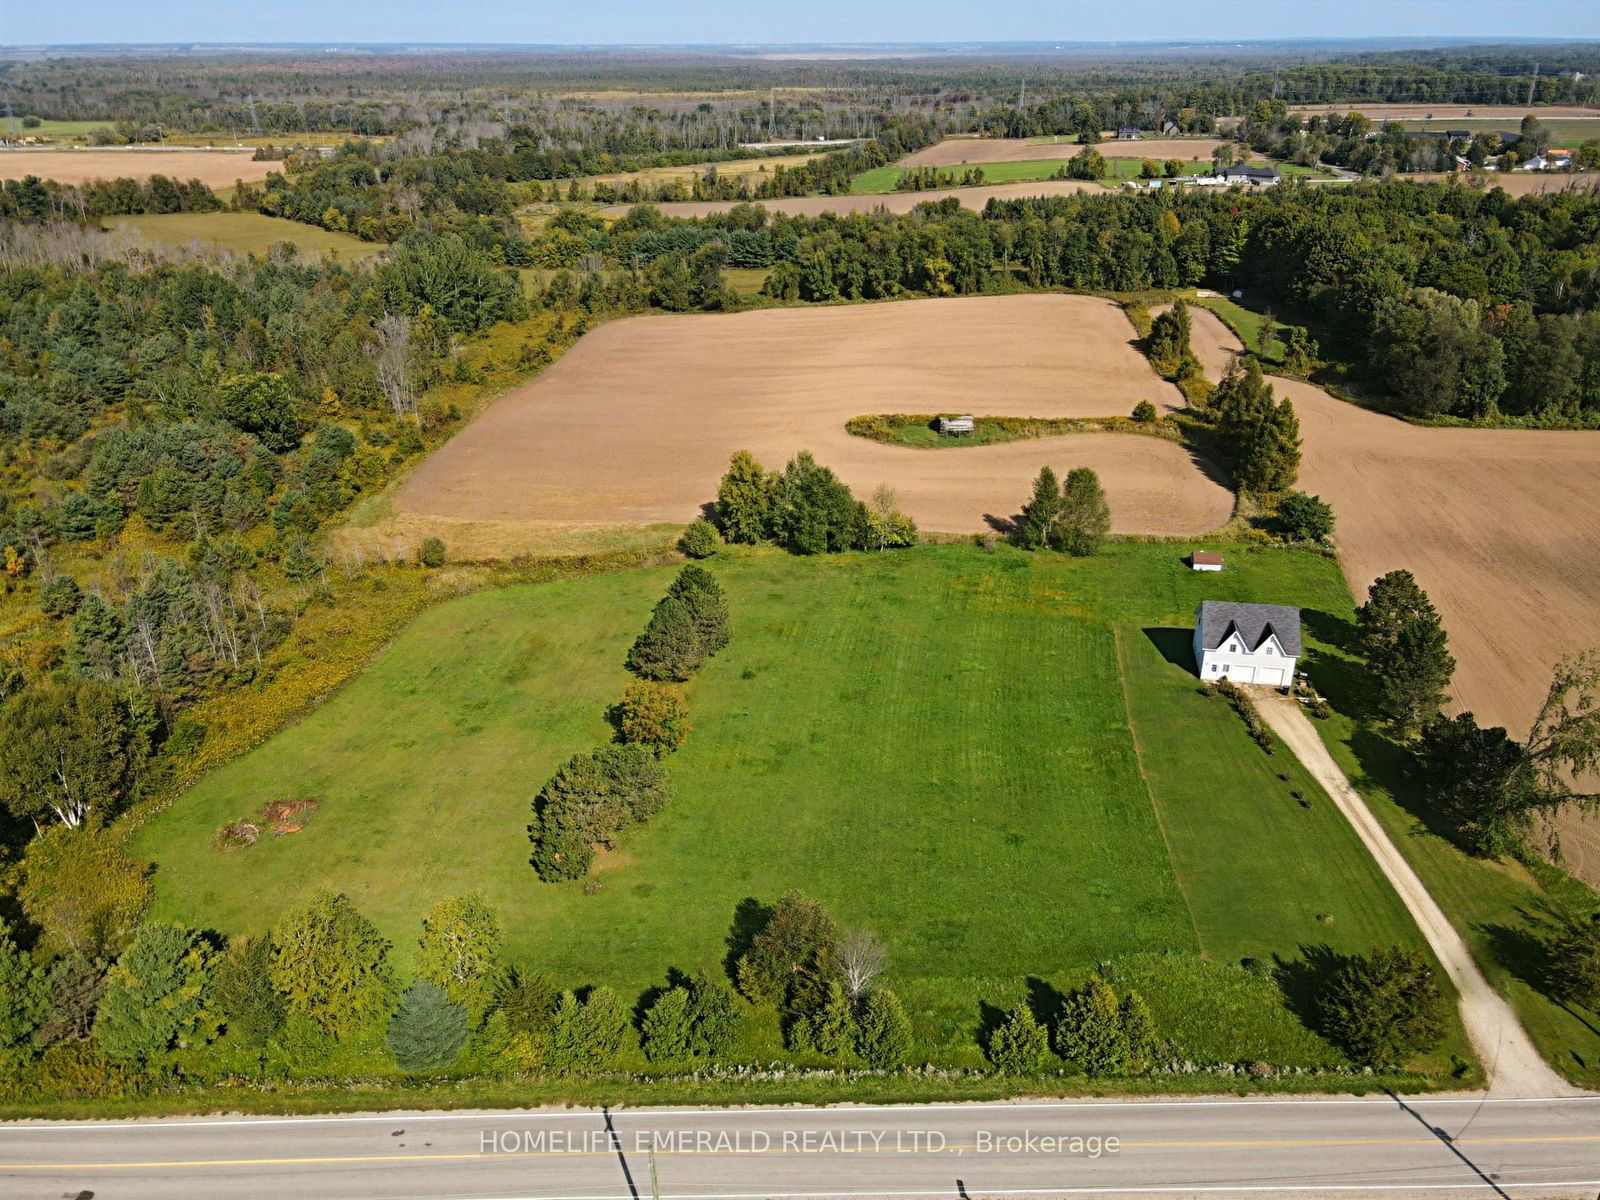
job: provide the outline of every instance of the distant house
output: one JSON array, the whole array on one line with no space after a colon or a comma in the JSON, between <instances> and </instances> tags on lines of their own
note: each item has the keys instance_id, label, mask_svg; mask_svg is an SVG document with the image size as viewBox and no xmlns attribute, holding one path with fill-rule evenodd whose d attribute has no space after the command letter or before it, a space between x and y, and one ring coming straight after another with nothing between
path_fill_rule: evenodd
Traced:
<instances>
[{"instance_id":1,"label":"distant house","mask_svg":"<svg viewBox=\"0 0 1600 1200\"><path fill-rule=\"evenodd\" d=\"M975 424L974 416L969 415L954 417L937 417L937 430L941 435L950 436L968 435L974 432Z\"/></svg>"},{"instance_id":2,"label":"distant house","mask_svg":"<svg viewBox=\"0 0 1600 1200\"><path fill-rule=\"evenodd\" d=\"M1178 136L1181 132L1180 128L1172 119L1167 119L1161 124L1160 129L1162 136L1167 137L1173 137Z\"/></svg>"},{"instance_id":3,"label":"distant house","mask_svg":"<svg viewBox=\"0 0 1600 1200\"><path fill-rule=\"evenodd\" d=\"M1116 136L1118 140L1138 140L1141 135L1140 130L1135 127L1124 126L1117 129Z\"/></svg>"},{"instance_id":4,"label":"distant house","mask_svg":"<svg viewBox=\"0 0 1600 1200\"><path fill-rule=\"evenodd\" d=\"M1266 187L1276 185L1282 177L1275 167L1267 166L1234 165L1213 173L1227 184L1242 183L1252 187Z\"/></svg>"},{"instance_id":5,"label":"distant house","mask_svg":"<svg viewBox=\"0 0 1600 1200\"><path fill-rule=\"evenodd\" d=\"M1520 163L1517 169L1524 171L1544 171L1550 167L1550 161L1543 155L1536 155Z\"/></svg>"},{"instance_id":6,"label":"distant house","mask_svg":"<svg viewBox=\"0 0 1600 1200\"><path fill-rule=\"evenodd\" d=\"M1220 572L1223 568L1223 556L1218 552L1194 551L1190 557L1191 569L1196 571L1211 572Z\"/></svg>"},{"instance_id":7,"label":"distant house","mask_svg":"<svg viewBox=\"0 0 1600 1200\"><path fill-rule=\"evenodd\" d=\"M1447 130L1445 136L1452 141L1471 141L1474 136L1471 131L1465 130Z\"/></svg>"},{"instance_id":8,"label":"distant house","mask_svg":"<svg viewBox=\"0 0 1600 1200\"><path fill-rule=\"evenodd\" d=\"M1293 684L1297 659L1302 653L1300 610L1294 607L1206 600L1198 606L1193 644L1197 672L1202 680L1281 686Z\"/></svg>"}]
</instances>

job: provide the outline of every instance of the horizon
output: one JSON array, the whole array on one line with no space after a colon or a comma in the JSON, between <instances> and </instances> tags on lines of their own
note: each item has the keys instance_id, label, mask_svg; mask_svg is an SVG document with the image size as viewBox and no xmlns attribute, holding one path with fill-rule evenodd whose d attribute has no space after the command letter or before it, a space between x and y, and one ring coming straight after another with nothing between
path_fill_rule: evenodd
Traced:
<instances>
[{"instance_id":1,"label":"horizon","mask_svg":"<svg viewBox=\"0 0 1600 1200\"><path fill-rule=\"evenodd\" d=\"M1165 0L1127 0L1114 8L1081 10L1042 0L1024 0L999 13L945 0L892 0L872 6L820 0L801 10L729 0L707 0L691 9L634 0L594 0L580 9L537 13L508 7L495 0L460 0L445 10L413 0L352 0L333 6L319 0L282 0L268 12L236 0L221 0L200 9L166 0L131 7L117 0L67 0L8 13L0 44L6 50L193 47L351 47L626 49L1050 45L1085 47L1265 44L1415 40L1421 45L1576 43L1600 39L1600 6L1578 0L1532 0L1511 13L1485 0L1352 0L1336 9L1253 0L1221 0L1202 11ZM471 28L499 35L461 42L460 31ZM86 29L98 35L93 42L81 38Z\"/></svg>"}]
</instances>

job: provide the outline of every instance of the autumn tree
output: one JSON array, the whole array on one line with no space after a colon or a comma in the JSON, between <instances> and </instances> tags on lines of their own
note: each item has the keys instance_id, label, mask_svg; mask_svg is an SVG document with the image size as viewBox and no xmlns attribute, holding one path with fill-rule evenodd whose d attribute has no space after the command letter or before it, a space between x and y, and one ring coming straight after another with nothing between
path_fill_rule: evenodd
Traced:
<instances>
[{"instance_id":1,"label":"autumn tree","mask_svg":"<svg viewBox=\"0 0 1600 1200\"><path fill-rule=\"evenodd\" d=\"M273 928L271 975L274 987L285 997L288 1012L305 1016L329 1033L340 1035L351 1033L389 1011L396 989L388 960L389 944L344 895L324 891L288 911Z\"/></svg>"},{"instance_id":2,"label":"autumn tree","mask_svg":"<svg viewBox=\"0 0 1600 1200\"><path fill-rule=\"evenodd\" d=\"M438 901L424 919L417 960L418 977L443 989L452 1003L462 1005L474 1020L481 1016L492 997L492 986L501 966L502 934L495 912L480 895L467 895Z\"/></svg>"}]
</instances>

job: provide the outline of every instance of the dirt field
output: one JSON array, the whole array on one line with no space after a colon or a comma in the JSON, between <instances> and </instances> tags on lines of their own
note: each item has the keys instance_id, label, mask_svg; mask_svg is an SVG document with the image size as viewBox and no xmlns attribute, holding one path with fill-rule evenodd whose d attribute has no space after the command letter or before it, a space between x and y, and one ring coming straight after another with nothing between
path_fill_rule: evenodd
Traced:
<instances>
[{"instance_id":1,"label":"dirt field","mask_svg":"<svg viewBox=\"0 0 1600 1200\"><path fill-rule=\"evenodd\" d=\"M1136 435L1087 435L944 452L888 446L849 436L842 427L850 416L871 412L955 410L994 415L1063 416L1125 414L1141 399L1174 408L1179 394L1148 370L1122 312L1109 302L1078 296L1032 295L911 301L883 305L771 310L732 315L648 316L610 323L594 331L543 376L504 397L421 466L394 496L396 514L554 525L686 522L712 497L730 453L744 447L772 468L808 448L863 496L883 481L897 488L902 504L926 530L976 532L1016 512L1038 467L1091 465L1101 473L1118 531L1194 535L1227 522L1233 498L1175 443Z\"/></svg>"},{"instance_id":2,"label":"dirt field","mask_svg":"<svg viewBox=\"0 0 1600 1200\"><path fill-rule=\"evenodd\" d=\"M18 179L32 175L74 185L95 179L138 178L159 174L187 181L196 178L214 188L233 185L237 180L257 181L265 178L269 171L281 168L281 163L252 161L251 152L188 150L0 150L0 179Z\"/></svg>"},{"instance_id":3,"label":"dirt field","mask_svg":"<svg viewBox=\"0 0 1600 1200\"><path fill-rule=\"evenodd\" d=\"M1482 723L1504 725L1517 737L1526 736L1559 656L1600 643L1600 523L1591 518L1600 506L1600 433L1421 428L1335 399L1311 384L1274 377L1273 386L1294 401L1305 447L1299 486L1334 506L1341 564L1354 595L1362 597L1373 579L1393 568L1411 569L1443 615L1457 662L1452 711L1471 710ZM1600 822L1573 818L1562 821L1563 846L1571 870L1600 885ZM1212 312L1192 307L1195 351L1214 379L1240 343Z\"/></svg>"},{"instance_id":4,"label":"dirt field","mask_svg":"<svg viewBox=\"0 0 1600 1200\"><path fill-rule=\"evenodd\" d=\"M1085 148L1074 142L1036 142L1029 139L973 138L947 139L902 158L896 166L940 166L1071 158ZM1142 139L1135 141L1105 140L1093 146L1104 158L1121 157L1210 161L1213 151L1223 143L1214 139Z\"/></svg>"},{"instance_id":5,"label":"dirt field","mask_svg":"<svg viewBox=\"0 0 1600 1200\"><path fill-rule=\"evenodd\" d=\"M757 202L770 211L802 216L818 216L825 213L846 214L872 211L881 207L893 213L910 212L916 205L956 195L965 207L980 211L991 198L1007 199L1070 194L1084 191L1103 192L1108 189L1095 182L1047 180L980 187L940 189L913 192L855 195L797 197ZM727 211L735 205L732 201L691 201L656 205L664 214L674 217L699 217ZM614 205L601 210L605 216L622 217L631 205Z\"/></svg>"},{"instance_id":6,"label":"dirt field","mask_svg":"<svg viewBox=\"0 0 1600 1200\"><path fill-rule=\"evenodd\" d=\"M1412 103L1375 103L1377 104L1291 105L1290 111L1311 114L1359 112L1377 121L1443 119L1507 120L1517 122L1531 112L1542 118L1600 117L1600 109L1558 105L1530 108L1526 106L1466 105L1435 105Z\"/></svg>"}]
</instances>

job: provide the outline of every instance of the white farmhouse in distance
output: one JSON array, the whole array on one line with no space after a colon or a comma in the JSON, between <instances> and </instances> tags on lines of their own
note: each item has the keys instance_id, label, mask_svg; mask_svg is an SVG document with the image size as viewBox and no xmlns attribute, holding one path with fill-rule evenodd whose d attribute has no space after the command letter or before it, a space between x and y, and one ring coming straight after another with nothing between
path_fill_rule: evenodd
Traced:
<instances>
[{"instance_id":1,"label":"white farmhouse in distance","mask_svg":"<svg viewBox=\"0 0 1600 1200\"><path fill-rule=\"evenodd\" d=\"M1193 644L1197 671L1202 680L1214 682L1222 679L1271 686L1289 686L1294 680L1296 662L1302 651L1299 609L1294 607L1206 600L1198 606Z\"/></svg>"}]
</instances>

